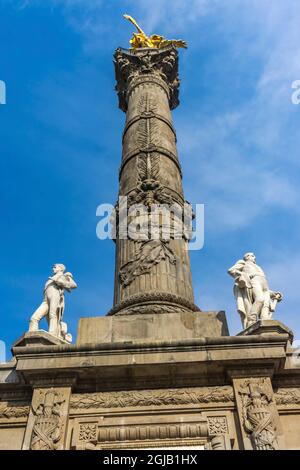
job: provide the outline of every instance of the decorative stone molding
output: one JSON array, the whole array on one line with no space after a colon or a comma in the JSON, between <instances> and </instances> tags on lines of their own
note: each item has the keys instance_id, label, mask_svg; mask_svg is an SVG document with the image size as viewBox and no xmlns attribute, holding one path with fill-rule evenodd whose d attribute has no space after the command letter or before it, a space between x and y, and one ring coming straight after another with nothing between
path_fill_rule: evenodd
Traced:
<instances>
[{"instance_id":1,"label":"decorative stone molding","mask_svg":"<svg viewBox=\"0 0 300 470\"><path fill-rule=\"evenodd\" d=\"M3 419L26 418L28 417L30 406L21 402L14 402L16 403L10 402L1 402L0 405L0 419Z\"/></svg>"},{"instance_id":2,"label":"decorative stone molding","mask_svg":"<svg viewBox=\"0 0 300 470\"><path fill-rule=\"evenodd\" d=\"M278 446L276 416L275 411L276 411L272 387L269 378L251 378L249 379L240 380L236 388L241 405L241 421L245 432L250 438L254 450L277 450Z\"/></svg>"},{"instance_id":3,"label":"decorative stone molding","mask_svg":"<svg viewBox=\"0 0 300 470\"><path fill-rule=\"evenodd\" d=\"M70 405L72 412L79 410L85 410L101 408L114 408L156 406L181 405L195 404L216 403L231 403L234 399L233 390L231 386L223 386L221 387L193 388L177 389L142 390L138 391L106 392L79 394L74 394L71 396Z\"/></svg>"},{"instance_id":4,"label":"decorative stone molding","mask_svg":"<svg viewBox=\"0 0 300 470\"><path fill-rule=\"evenodd\" d=\"M127 309L122 310L119 314L126 315L144 314L148 314L150 315L154 313L156 314L167 313L184 313L189 312L191 311L186 308L178 306L159 304L149 304L151 305L146 305L134 306L130 307Z\"/></svg>"},{"instance_id":5,"label":"decorative stone molding","mask_svg":"<svg viewBox=\"0 0 300 470\"><path fill-rule=\"evenodd\" d=\"M81 442L97 442L97 432L98 428L97 423L81 423L79 426L79 433L78 440Z\"/></svg>"},{"instance_id":6,"label":"decorative stone molding","mask_svg":"<svg viewBox=\"0 0 300 470\"><path fill-rule=\"evenodd\" d=\"M186 416L183 420L181 415L161 415L155 418L148 416L142 422L139 417L135 416L125 417L120 425L117 418L111 417L104 420L102 416L96 420L92 418L77 418L74 422L74 430L71 445L73 449L87 449L91 450L96 449L121 448L132 448L132 446L143 447L162 447L169 446L199 444L199 441L205 442L209 438L208 433L207 420L197 413Z\"/></svg>"},{"instance_id":7,"label":"decorative stone molding","mask_svg":"<svg viewBox=\"0 0 300 470\"><path fill-rule=\"evenodd\" d=\"M121 108L125 113L127 109L127 102L128 96L135 87L149 82L164 88L169 97L170 108L173 109L178 105L178 89L179 85L178 70L178 53L175 47L170 46L160 49L145 49L133 50L117 49L114 55L115 72L117 84L116 89L118 93L120 110Z\"/></svg>"},{"instance_id":8,"label":"decorative stone molding","mask_svg":"<svg viewBox=\"0 0 300 470\"><path fill-rule=\"evenodd\" d=\"M277 405L300 405L300 388L281 388L283 389L278 389L274 396Z\"/></svg>"},{"instance_id":9,"label":"decorative stone molding","mask_svg":"<svg viewBox=\"0 0 300 470\"><path fill-rule=\"evenodd\" d=\"M227 418L224 416L212 416L207 418L208 420L208 429L209 435L213 436L214 435L221 435L228 434L229 432L229 426L228 428Z\"/></svg>"},{"instance_id":10,"label":"decorative stone molding","mask_svg":"<svg viewBox=\"0 0 300 470\"><path fill-rule=\"evenodd\" d=\"M127 312L132 306L138 307L139 304L143 304L147 303L152 306L153 305L161 303L165 305L169 304L176 307L178 305L194 312L201 311L196 305L184 298L175 294L166 293L154 291L150 291L143 294L134 295L127 299L121 302L111 309L107 314L108 316L117 314L121 314L126 313L125 308Z\"/></svg>"}]
</instances>

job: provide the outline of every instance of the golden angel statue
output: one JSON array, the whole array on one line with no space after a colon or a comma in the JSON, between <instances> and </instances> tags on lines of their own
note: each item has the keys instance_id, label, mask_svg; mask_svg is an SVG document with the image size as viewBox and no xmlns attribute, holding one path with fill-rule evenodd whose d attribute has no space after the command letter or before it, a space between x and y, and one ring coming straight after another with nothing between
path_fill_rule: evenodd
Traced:
<instances>
[{"instance_id":1,"label":"golden angel statue","mask_svg":"<svg viewBox=\"0 0 300 470\"><path fill-rule=\"evenodd\" d=\"M169 45L173 45L174 47L178 47L187 48L187 43L182 40L169 40L159 35L154 34L150 36L147 36L144 31L143 31L135 20L130 15L124 14L124 18L130 21L137 29L138 33L133 33L133 38L129 41L133 49L140 48L162 48Z\"/></svg>"}]
</instances>

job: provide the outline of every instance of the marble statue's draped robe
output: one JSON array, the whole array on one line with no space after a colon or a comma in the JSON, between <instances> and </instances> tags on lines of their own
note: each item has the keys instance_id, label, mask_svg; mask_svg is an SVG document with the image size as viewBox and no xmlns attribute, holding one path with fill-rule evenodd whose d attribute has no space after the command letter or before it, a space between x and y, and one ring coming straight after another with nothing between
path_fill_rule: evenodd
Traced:
<instances>
[{"instance_id":1,"label":"marble statue's draped robe","mask_svg":"<svg viewBox=\"0 0 300 470\"><path fill-rule=\"evenodd\" d=\"M237 305L237 309L242 319L244 325L246 321L249 318L250 312L253 302L252 288L249 276L245 273L240 273L243 269L245 265L245 260L239 260L229 271L231 275L233 275L235 279L234 290L234 294L236 299Z\"/></svg>"}]
</instances>

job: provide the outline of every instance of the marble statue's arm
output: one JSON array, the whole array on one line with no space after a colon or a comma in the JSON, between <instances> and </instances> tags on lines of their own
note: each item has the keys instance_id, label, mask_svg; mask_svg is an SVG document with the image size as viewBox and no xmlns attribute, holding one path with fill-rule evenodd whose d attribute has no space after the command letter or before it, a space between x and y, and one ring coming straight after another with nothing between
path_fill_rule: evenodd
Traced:
<instances>
[{"instance_id":1,"label":"marble statue's arm","mask_svg":"<svg viewBox=\"0 0 300 470\"><path fill-rule=\"evenodd\" d=\"M229 269L228 270L228 274L235 278L236 277L241 275L245 264L245 261L241 260L239 260L236 264Z\"/></svg>"},{"instance_id":2,"label":"marble statue's arm","mask_svg":"<svg viewBox=\"0 0 300 470\"><path fill-rule=\"evenodd\" d=\"M77 284L73 278L73 277L72 273L68 272L64 274L66 275L65 276L69 284L68 287L69 290L77 288Z\"/></svg>"},{"instance_id":3,"label":"marble statue's arm","mask_svg":"<svg viewBox=\"0 0 300 470\"><path fill-rule=\"evenodd\" d=\"M73 278L73 277L71 273L67 273L63 275L62 275L57 279L55 281L56 285L65 289L70 290L78 287L77 286L77 285Z\"/></svg>"}]
</instances>

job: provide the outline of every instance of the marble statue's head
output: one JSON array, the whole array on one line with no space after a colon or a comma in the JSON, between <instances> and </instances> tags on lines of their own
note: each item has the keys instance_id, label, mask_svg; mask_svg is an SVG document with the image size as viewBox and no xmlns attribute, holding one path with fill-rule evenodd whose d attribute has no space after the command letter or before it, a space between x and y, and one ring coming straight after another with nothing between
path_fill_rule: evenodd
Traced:
<instances>
[{"instance_id":1,"label":"marble statue's head","mask_svg":"<svg viewBox=\"0 0 300 470\"><path fill-rule=\"evenodd\" d=\"M58 263L56 264L54 264L52 270L53 268L53 273L56 274L59 272L64 272L66 268L65 265Z\"/></svg>"},{"instance_id":2,"label":"marble statue's head","mask_svg":"<svg viewBox=\"0 0 300 470\"><path fill-rule=\"evenodd\" d=\"M251 262L256 263L256 256L253 254L255 253L249 252L245 254L243 258L245 262L246 261L253 261Z\"/></svg>"}]
</instances>

